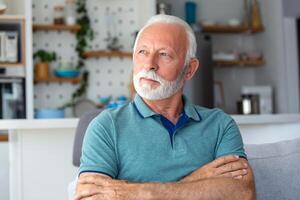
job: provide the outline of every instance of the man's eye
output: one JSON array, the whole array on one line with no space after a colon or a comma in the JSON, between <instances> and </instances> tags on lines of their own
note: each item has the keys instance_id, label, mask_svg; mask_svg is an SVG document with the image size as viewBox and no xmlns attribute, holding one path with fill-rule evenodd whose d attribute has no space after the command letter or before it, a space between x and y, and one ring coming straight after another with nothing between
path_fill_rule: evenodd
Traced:
<instances>
[{"instance_id":1,"label":"man's eye","mask_svg":"<svg viewBox=\"0 0 300 200\"><path fill-rule=\"evenodd\" d=\"M146 50L139 50L138 53L141 54L146 54Z\"/></svg>"},{"instance_id":2,"label":"man's eye","mask_svg":"<svg viewBox=\"0 0 300 200\"><path fill-rule=\"evenodd\" d=\"M165 52L161 52L160 55L161 56L169 57L169 54Z\"/></svg>"}]
</instances>

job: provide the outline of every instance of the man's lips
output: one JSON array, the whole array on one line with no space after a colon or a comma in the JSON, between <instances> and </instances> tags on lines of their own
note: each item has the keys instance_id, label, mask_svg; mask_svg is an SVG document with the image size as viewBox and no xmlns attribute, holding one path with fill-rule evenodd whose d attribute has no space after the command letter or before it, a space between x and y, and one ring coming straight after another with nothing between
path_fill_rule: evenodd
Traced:
<instances>
[{"instance_id":1,"label":"man's lips","mask_svg":"<svg viewBox=\"0 0 300 200\"><path fill-rule=\"evenodd\" d=\"M142 78L141 76L140 81L145 81L157 83L159 84L159 82L155 80L143 77Z\"/></svg>"}]
</instances>

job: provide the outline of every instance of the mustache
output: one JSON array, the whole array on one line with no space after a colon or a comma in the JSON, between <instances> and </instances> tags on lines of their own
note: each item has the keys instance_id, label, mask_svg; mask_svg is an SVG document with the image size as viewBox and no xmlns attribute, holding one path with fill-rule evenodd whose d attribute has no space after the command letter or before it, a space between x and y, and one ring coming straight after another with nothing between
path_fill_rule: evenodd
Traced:
<instances>
[{"instance_id":1,"label":"mustache","mask_svg":"<svg viewBox=\"0 0 300 200\"><path fill-rule=\"evenodd\" d=\"M160 83L162 83L162 79L163 80L159 75L157 75L155 71L150 70L150 71L143 70L139 72L136 76L138 79L143 78L151 79L152 80L156 81Z\"/></svg>"}]
</instances>

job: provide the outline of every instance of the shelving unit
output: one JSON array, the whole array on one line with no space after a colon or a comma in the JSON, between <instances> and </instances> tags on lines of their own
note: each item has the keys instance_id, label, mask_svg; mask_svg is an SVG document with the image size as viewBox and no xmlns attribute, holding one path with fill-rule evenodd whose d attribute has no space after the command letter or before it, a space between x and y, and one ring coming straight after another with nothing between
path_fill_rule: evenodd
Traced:
<instances>
[{"instance_id":1,"label":"shelving unit","mask_svg":"<svg viewBox=\"0 0 300 200\"><path fill-rule=\"evenodd\" d=\"M97 50L99 51L91 51L85 52L83 56L86 58L93 58L110 57L108 58L112 57L127 58L132 58L132 52L113 51Z\"/></svg>"},{"instance_id":2,"label":"shelving unit","mask_svg":"<svg viewBox=\"0 0 300 200\"><path fill-rule=\"evenodd\" d=\"M240 66L243 67L261 67L266 64L266 61L263 59L259 59L255 60L234 60L230 61L226 60L214 60L214 63L216 67L221 67L219 68L226 67Z\"/></svg>"},{"instance_id":3,"label":"shelving unit","mask_svg":"<svg viewBox=\"0 0 300 200\"><path fill-rule=\"evenodd\" d=\"M49 24L33 24L33 31L51 31L55 30L60 31L64 31L77 32L82 28L78 25L65 25Z\"/></svg>"},{"instance_id":4,"label":"shelving unit","mask_svg":"<svg viewBox=\"0 0 300 200\"><path fill-rule=\"evenodd\" d=\"M80 83L81 79L80 77L70 78L64 78L52 76L53 77L50 77L46 79L35 79L34 81L35 83L48 82L57 82L61 83L65 82L69 83L76 84Z\"/></svg>"},{"instance_id":5,"label":"shelving unit","mask_svg":"<svg viewBox=\"0 0 300 200\"><path fill-rule=\"evenodd\" d=\"M220 34L231 33L244 33L249 32L249 28L245 26L239 26L221 25L201 25L203 34L204 33L216 33Z\"/></svg>"},{"instance_id":6,"label":"shelving unit","mask_svg":"<svg viewBox=\"0 0 300 200\"><path fill-rule=\"evenodd\" d=\"M0 67L24 67L24 64L22 63L12 63L0 62Z\"/></svg>"},{"instance_id":7,"label":"shelving unit","mask_svg":"<svg viewBox=\"0 0 300 200\"><path fill-rule=\"evenodd\" d=\"M22 15L14 15L8 14L10 15L3 14L5 15L0 15L0 20L10 21L14 21L25 20L25 17Z\"/></svg>"}]
</instances>

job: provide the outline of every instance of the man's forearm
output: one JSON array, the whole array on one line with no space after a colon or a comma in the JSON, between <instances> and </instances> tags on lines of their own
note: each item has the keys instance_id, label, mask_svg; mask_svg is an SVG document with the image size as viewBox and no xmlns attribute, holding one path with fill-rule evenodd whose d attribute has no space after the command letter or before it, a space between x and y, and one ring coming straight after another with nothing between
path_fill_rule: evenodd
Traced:
<instances>
[{"instance_id":1,"label":"man's forearm","mask_svg":"<svg viewBox=\"0 0 300 200\"><path fill-rule=\"evenodd\" d=\"M163 199L174 200L189 200L210 199L208 200L217 199L228 199L232 200L237 199L241 199L250 200L255 199L254 185L252 183L248 183L242 180L237 180L225 178L216 178L212 179L208 179L191 182L179 183L151 183L137 184L136 186L137 190L135 195L136 199L151 200L159 200Z\"/></svg>"}]
</instances>

